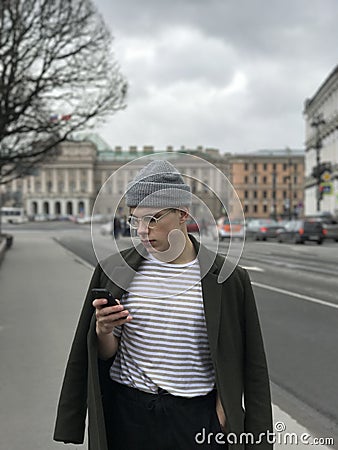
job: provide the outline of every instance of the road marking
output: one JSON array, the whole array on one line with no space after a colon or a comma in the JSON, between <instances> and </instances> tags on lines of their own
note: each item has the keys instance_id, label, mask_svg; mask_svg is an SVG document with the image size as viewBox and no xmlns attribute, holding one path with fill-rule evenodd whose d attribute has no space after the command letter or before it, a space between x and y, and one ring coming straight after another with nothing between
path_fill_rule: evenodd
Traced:
<instances>
[{"instance_id":1,"label":"road marking","mask_svg":"<svg viewBox=\"0 0 338 450\"><path fill-rule=\"evenodd\" d=\"M259 267L253 266L245 266L241 265L241 267L247 270L249 270L259 272L264 272L265 270Z\"/></svg>"},{"instance_id":2,"label":"road marking","mask_svg":"<svg viewBox=\"0 0 338 450\"><path fill-rule=\"evenodd\" d=\"M316 303L338 309L338 304L336 304L322 300L312 297L305 295L300 294L290 291L263 284L262 283L252 282L252 285L258 287L269 290L298 298L315 303Z\"/></svg>"}]
</instances>

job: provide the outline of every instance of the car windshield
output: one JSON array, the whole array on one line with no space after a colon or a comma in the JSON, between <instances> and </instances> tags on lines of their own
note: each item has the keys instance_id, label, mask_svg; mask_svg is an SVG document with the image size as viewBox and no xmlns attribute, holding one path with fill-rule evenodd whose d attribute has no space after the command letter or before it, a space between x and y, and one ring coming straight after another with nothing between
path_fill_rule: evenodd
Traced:
<instances>
[{"instance_id":1,"label":"car windshield","mask_svg":"<svg viewBox=\"0 0 338 450\"><path fill-rule=\"evenodd\" d=\"M293 221L286 223L284 227L285 227L285 229L289 231L295 229L297 225L297 222Z\"/></svg>"},{"instance_id":2,"label":"car windshield","mask_svg":"<svg viewBox=\"0 0 338 450\"><path fill-rule=\"evenodd\" d=\"M254 226L264 226L273 225L277 224L277 222L271 219L257 219L259 220L254 220L251 222L249 223L252 224Z\"/></svg>"},{"instance_id":3,"label":"car windshield","mask_svg":"<svg viewBox=\"0 0 338 450\"><path fill-rule=\"evenodd\" d=\"M322 227L321 223L318 221L305 221L304 224L304 230L307 231L321 231Z\"/></svg>"}]
</instances>

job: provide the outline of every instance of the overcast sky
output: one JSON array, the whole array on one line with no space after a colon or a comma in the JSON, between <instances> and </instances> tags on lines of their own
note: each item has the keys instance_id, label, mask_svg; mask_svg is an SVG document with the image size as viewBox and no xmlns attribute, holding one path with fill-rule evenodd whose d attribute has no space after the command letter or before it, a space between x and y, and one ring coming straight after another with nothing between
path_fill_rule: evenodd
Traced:
<instances>
[{"instance_id":1,"label":"overcast sky","mask_svg":"<svg viewBox=\"0 0 338 450\"><path fill-rule=\"evenodd\" d=\"M338 2L334 0L103 0L93 0L112 31L116 57L129 83L128 107L114 115L100 131L101 136L112 146L153 145L159 150L168 146L194 148L198 146L218 148L223 152L242 153L262 149L303 148L305 139L303 110L305 98L310 98L338 63Z\"/></svg>"}]
</instances>

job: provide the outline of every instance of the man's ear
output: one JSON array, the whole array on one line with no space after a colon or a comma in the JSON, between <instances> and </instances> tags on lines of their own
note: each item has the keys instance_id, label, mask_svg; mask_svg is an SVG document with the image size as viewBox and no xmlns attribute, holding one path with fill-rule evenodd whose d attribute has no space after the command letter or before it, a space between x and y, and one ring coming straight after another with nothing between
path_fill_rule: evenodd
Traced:
<instances>
[{"instance_id":1,"label":"man's ear","mask_svg":"<svg viewBox=\"0 0 338 450\"><path fill-rule=\"evenodd\" d=\"M179 212L180 219L180 223L183 223L187 221L190 216L189 214L189 210L186 208L184 209L180 209Z\"/></svg>"}]
</instances>

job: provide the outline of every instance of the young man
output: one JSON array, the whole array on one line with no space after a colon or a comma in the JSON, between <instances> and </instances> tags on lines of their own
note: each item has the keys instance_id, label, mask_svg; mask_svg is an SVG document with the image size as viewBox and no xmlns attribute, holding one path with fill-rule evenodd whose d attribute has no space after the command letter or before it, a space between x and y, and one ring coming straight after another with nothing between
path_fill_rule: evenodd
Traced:
<instances>
[{"instance_id":1,"label":"young man","mask_svg":"<svg viewBox=\"0 0 338 450\"><path fill-rule=\"evenodd\" d=\"M156 160L144 167L128 188L126 200L130 210L129 226L136 231L141 242L139 246L122 252L123 262L114 256L98 265L93 276L74 340L62 389L54 438L63 442L82 443L86 408L88 403L89 423L89 444L91 450L186 450L203 448L270 449L266 436L272 427L269 382L260 328L253 294L248 274L240 267L233 268L231 275L221 284L217 280L225 259L208 250L187 233L186 222L189 216L191 197L190 189L176 169L168 161ZM91 301L90 289L94 287L107 287L121 303L107 308L105 298ZM244 439L242 433L249 433Z\"/></svg>"}]
</instances>

